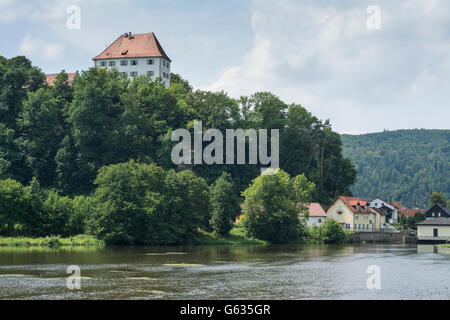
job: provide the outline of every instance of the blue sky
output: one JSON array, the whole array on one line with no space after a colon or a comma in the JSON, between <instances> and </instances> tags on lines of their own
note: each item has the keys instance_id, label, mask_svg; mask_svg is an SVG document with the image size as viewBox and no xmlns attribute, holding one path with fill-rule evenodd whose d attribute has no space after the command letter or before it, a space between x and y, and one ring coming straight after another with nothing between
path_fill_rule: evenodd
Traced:
<instances>
[{"instance_id":1,"label":"blue sky","mask_svg":"<svg viewBox=\"0 0 450 320\"><path fill-rule=\"evenodd\" d=\"M198 88L212 90L225 90L232 96L248 95L256 91L271 91L288 103L300 103L320 119L330 119L336 131L344 133L361 133L381 131L385 129L431 128L448 129L450 116L450 0L418 0L400 1L378 0L365 1L349 0L332 1L308 0L187 0L174 1L164 0L148 1L126 0L56 0L28 1L0 0L0 36L3 40L0 55L8 57L26 55L46 73L54 73L64 69L69 72L87 69L92 65L92 59L121 34L130 31L136 33L155 32L172 62L172 71L180 74ZM66 11L70 5L78 5L81 11L81 30L70 30L65 26L69 15ZM366 24L372 13L366 10L371 4L380 8L380 29L370 30Z\"/></svg>"}]
</instances>

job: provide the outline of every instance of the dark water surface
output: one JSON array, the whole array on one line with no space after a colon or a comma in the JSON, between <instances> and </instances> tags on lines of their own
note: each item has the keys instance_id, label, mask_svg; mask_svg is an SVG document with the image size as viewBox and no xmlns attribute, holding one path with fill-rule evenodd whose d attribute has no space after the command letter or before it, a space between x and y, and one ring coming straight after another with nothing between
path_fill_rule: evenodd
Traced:
<instances>
[{"instance_id":1,"label":"dark water surface","mask_svg":"<svg viewBox=\"0 0 450 320\"><path fill-rule=\"evenodd\" d=\"M402 245L320 246L285 246L222 246L110 248L97 249L91 248L56 249L40 248L0 248L0 299L297 299L450 299L450 254L436 250L433 246ZM81 270L81 290L71 291L66 287L67 269L71 265L78 265ZM381 273L381 290L371 290L367 289L367 268L372 265L379 266Z\"/></svg>"}]
</instances>

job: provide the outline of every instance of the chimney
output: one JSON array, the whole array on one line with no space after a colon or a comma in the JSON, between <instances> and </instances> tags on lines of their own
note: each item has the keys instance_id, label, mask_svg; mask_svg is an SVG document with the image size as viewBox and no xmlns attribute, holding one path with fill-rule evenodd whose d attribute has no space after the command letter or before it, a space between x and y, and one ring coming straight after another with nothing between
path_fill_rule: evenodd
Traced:
<instances>
[{"instance_id":1,"label":"chimney","mask_svg":"<svg viewBox=\"0 0 450 320\"><path fill-rule=\"evenodd\" d=\"M128 38L128 33L124 33L124 37L127 38Z\"/></svg>"}]
</instances>

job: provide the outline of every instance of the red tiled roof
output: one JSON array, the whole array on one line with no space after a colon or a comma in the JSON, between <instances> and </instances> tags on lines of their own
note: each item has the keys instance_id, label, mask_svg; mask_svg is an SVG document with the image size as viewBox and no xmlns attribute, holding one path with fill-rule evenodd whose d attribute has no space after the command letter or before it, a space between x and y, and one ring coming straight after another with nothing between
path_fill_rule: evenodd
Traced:
<instances>
[{"instance_id":1,"label":"red tiled roof","mask_svg":"<svg viewBox=\"0 0 450 320\"><path fill-rule=\"evenodd\" d=\"M353 213L370 213L370 208L365 209L364 207L368 205L366 201L362 201L361 199L357 197L353 197L339 196L327 209L327 211L333 205L340 199ZM358 210L355 208L358 204L360 207Z\"/></svg>"},{"instance_id":2,"label":"red tiled roof","mask_svg":"<svg viewBox=\"0 0 450 320\"><path fill-rule=\"evenodd\" d=\"M406 217L410 217L414 216L417 212L419 212L423 214L425 213L425 210L423 209L412 209L402 208L402 210L400 210L400 215L402 214Z\"/></svg>"},{"instance_id":3,"label":"red tiled roof","mask_svg":"<svg viewBox=\"0 0 450 320\"><path fill-rule=\"evenodd\" d=\"M58 74L46 74L46 81L49 86L53 86L55 81L56 81L56 76L57 78ZM77 73L68 73L68 81L70 85L72 83L74 78L76 74Z\"/></svg>"},{"instance_id":4,"label":"red tiled roof","mask_svg":"<svg viewBox=\"0 0 450 320\"><path fill-rule=\"evenodd\" d=\"M163 57L171 62L171 59L166 54L162 48L154 33L135 34L132 34L131 37L122 35L100 54L92 60L107 59L130 58L160 57Z\"/></svg>"},{"instance_id":5,"label":"red tiled roof","mask_svg":"<svg viewBox=\"0 0 450 320\"><path fill-rule=\"evenodd\" d=\"M402 209L403 205L402 206L402 202L391 202L392 205L398 209Z\"/></svg>"},{"instance_id":6,"label":"red tiled roof","mask_svg":"<svg viewBox=\"0 0 450 320\"><path fill-rule=\"evenodd\" d=\"M327 215L319 203L311 203L307 205L310 217L327 217ZM303 214L300 214L300 216L303 216Z\"/></svg>"}]
</instances>

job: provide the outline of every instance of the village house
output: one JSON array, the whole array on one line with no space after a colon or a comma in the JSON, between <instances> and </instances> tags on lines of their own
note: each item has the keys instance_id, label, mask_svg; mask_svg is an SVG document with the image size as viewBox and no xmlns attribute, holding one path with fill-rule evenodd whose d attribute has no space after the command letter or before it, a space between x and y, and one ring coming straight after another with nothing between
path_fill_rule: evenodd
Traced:
<instances>
[{"instance_id":1,"label":"village house","mask_svg":"<svg viewBox=\"0 0 450 320\"><path fill-rule=\"evenodd\" d=\"M325 210L329 219L333 219L339 223L345 230L367 232L375 232L385 228L386 224L385 214L377 208L371 208L367 202L357 197L350 197L340 196Z\"/></svg>"},{"instance_id":2,"label":"village house","mask_svg":"<svg viewBox=\"0 0 450 320\"><path fill-rule=\"evenodd\" d=\"M407 217L411 217L415 216L416 213L424 214L426 210L417 208L414 209L410 209L406 207L401 203L403 202L392 202L390 203L398 209L398 218L400 219L402 216Z\"/></svg>"},{"instance_id":3,"label":"village house","mask_svg":"<svg viewBox=\"0 0 450 320\"><path fill-rule=\"evenodd\" d=\"M46 74L46 82L49 86L53 86L55 82L58 75L59 74ZM78 72L76 73L67 73L68 77L67 82L68 80L69 85L72 85L73 81L75 77L78 73ZM62 72L65 72L65 70L62 70Z\"/></svg>"},{"instance_id":4,"label":"village house","mask_svg":"<svg viewBox=\"0 0 450 320\"><path fill-rule=\"evenodd\" d=\"M306 219L304 214L299 214L299 218L301 219L305 219L306 221L306 226L309 228L314 227L312 226L320 227L322 223L326 222L327 216L327 215L319 203L311 203L307 205L308 209L308 219Z\"/></svg>"},{"instance_id":5,"label":"village house","mask_svg":"<svg viewBox=\"0 0 450 320\"><path fill-rule=\"evenodd\" d=\"M153 79L159 77L161 77L166 87L170 86L170 75L171 59L167 56L158 40L153 32L141 34L133 34L130 32L122 35L109 46L100 54L93 58L95 67L116 68L120 73L125 74L131 77L136 77L140 75L145 75L149 76Z\"/></svg>"},{"instance_id":6,"label":"village house","mask_svg":"<svg viewBox=\"0 0 450 320\"><path fill-rule=\"evenodd\" d=\"M437 218L426 220L420 223L416 224L417 228L417 237L420 242L445 243L450 241L450 218L440 217L442 218Z\"/></svg>"},{"instance_id":7,"label":"village house","mask_svg":"<svg viewBox=\"0 0 450 320\"><path fill-rule=\"evenodd\" d=\"M377 197L378 198L362 198L363 201L367 201L369 207L378 209L384 213L385 217L387 223L398 223L399 219L399 213L398 208L389 202Z\"/></svg>"},{"instance_id":8,"label":"village house","mask_svg":"<svg viewBox=\"0 0 450 320\"><path fill-rule=\"evenodd\" d=\"M94 63L94 67L114 68L118 70L121 74L125 74L132 78L141 75L146 75L154 79L160 76L166 88L170 86L171 59L168 57L154 33L134 34L130 32L122 35L109 46L101 53L93 58ZM58 74L46 74L46 81L49 86L53 86ZM68 81L71 85L76 74L77 73L68 73Z\"/></svg>"},{"instance_id":9,"label":"village house","mask_svg":"<svg viewBox=\"0 0 450 320\"><path fill-rule=\"evenodd\" d=\"M450 218L450 211L446 206L438 204L437 204L426 210L425 215L427 220L444 217L445 218Z\"/></svg>"}]
</instances>

